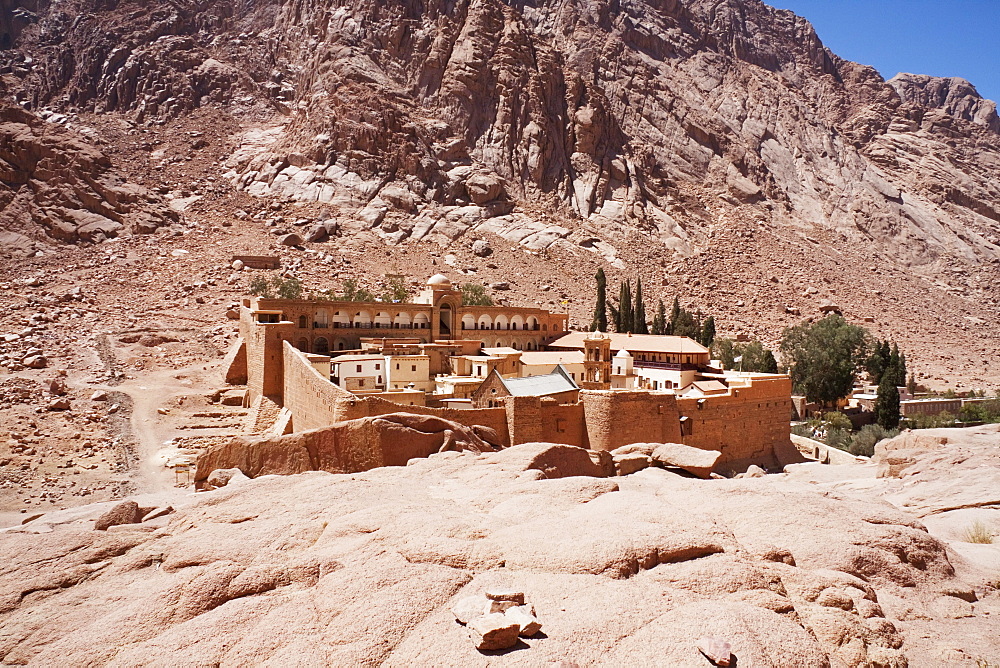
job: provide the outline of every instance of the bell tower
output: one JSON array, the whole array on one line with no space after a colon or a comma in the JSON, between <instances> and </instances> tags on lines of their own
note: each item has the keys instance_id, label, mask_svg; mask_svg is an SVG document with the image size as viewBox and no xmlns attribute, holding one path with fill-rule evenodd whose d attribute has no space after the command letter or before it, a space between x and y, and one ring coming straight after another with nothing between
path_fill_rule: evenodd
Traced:
<instances>
[{"instance_id":1,"label":"bell tower","mask_svg":"<svg viewBox=\"0 0 1000 668\"><path fill-rule=\"evenodd\" d=\"M611 388L611 378L612 364L610 335L597 331L585 336L584 343L585 358L584 363L584 380L580 387L584 389L605 390Z\"/></svg>"}]
</instances>

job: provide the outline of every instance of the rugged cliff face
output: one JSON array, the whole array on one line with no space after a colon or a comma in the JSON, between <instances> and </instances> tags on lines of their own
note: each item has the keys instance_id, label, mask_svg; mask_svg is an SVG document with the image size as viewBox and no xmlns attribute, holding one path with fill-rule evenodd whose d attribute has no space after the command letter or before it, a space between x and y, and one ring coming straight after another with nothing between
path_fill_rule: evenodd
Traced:
<instances>
[{"instance_id":1,"label":"rugged cliff face","mask_svg":"<svg viewBox=\"0 0 1000 668\"><path fill-rule=\"evenodd\" d=\"M959 81L903 76L888 84L871 68L843 61L826 50L807 21L754 0L505 3L494 0L419 3L310 0L257 3L133 3L80 1L35 7L36 23L24 29L23 50L39 60L26 66L22 96L34 106L61 103L102 111L123 111L146 123L242 94L268 100L286 111L287 123L267 150L240 153L232 163L239 186L259 195L273 194L326 203L370 205L372 221L381 220L380 209L430 207L386 235L393 241L431 236L455 239L477 226L507 232L524 223L511 216L508 200L557 207L572 223L548 235L542 245L555 243L579 228L599 237L623 225L653 232L667 248L689 254L706 242L705 195L771 224L813 227L833 231L849 243L879 246L908 264L925 265L945 257L976 263L997 259L1000 190L990 175L1000 156L995 109Z\"/></svg>"},{"instance_id":2,"label":"rugged cliff face","mask_svg":"<svg viewBox=\"0 0 1000 668\"><path fill-rule=\"evenodd\" d=\"M424 240L463 249L480 237L586 266L582 257L659 282L664 273L696 275L705 287L738 281L763 302L744 321L762 312L797 312L793 293L822 278L847 290L806 291L851 307L855 302L895 313L893 328L906 332L925 306L902 312L917 294L933 302L969 299L944 321L996 320L1000 277L1000 136L995 108L964 81L902 75L888 83L871 67L843 61L824 47L808 21L755 0L545 0L531 3L494 0L305 0L132 2L112 0L36 1L2 27L15 47L2 52L0 67L17 81L13 96L27 108L126 118L140 129L170 128L206 108L230 115L244 125L217 174L262 202L297 202L305 211L338 217L345 233L372 247ZM736 293L713 306L719 313L744 300Z\"/></svg>"}]
</instances>

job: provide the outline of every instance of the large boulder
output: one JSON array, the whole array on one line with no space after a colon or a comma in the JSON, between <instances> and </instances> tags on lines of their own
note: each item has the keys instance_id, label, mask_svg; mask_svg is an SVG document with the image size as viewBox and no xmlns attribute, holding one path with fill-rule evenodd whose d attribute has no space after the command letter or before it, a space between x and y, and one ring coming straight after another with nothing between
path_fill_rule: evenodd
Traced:
<instances>
[{"instance_id":1,"label":"large boulder","mask_svg":"<svg viewBox=\"0 0 1000 668\"><path fill-rule=\"evenodd\" d=\"M209 450L199 458L195 480L198 489L209 488L210 475L218 469L237 469L250 478L268 474L292 474L316 470L343 473L363 471L382 466L402 466L414 458L423 458L435 453L451 451L494 452L494 446L477 434L475 428L434 416L398 413L345 421L323 428L276 437L238 437L227 443ZM495 440L501 440L491 431Z\"/></svg>"},{"instance_id":2,"label":"large boulder","mask_svg":"<svg viewBox=\"0 0 1000 668\"><path fill-rule=\"evenodd\" d=\"M112 526L128 524L137 524L141 522L143 517L143 512L138 504L134 501L125 501L118 504L95 520L94 530L105 531Z\"/></svg>"},{"instance_id":3,"label":"large boulder","mask_svg":"<svg viewBox=\"0 0 1000 668\"><path fill-rule=\"evenodd\" d=\"M705 450L681 444L671 443L667 444L642 444L647 446L654 445L651 451L651 456L654 462L660 466L680 468L702 478L708 478L721 457L721 452L713 450Z\"/></svg>"},{"instance_id":4,"label":"large boulder","mask_svg":"<svg viewBox=\"0 0 1000 668\"><path fill-rule=\"evenodd\" d=\"M604 477L605 473L603 468L592 460L588 450L574 446L546 443L530 443L511 447L491 456L491 460L505 471L523 472L535 470L541 472L541 477L550 479L577 476Z\"/></svg>"}]
</instances>

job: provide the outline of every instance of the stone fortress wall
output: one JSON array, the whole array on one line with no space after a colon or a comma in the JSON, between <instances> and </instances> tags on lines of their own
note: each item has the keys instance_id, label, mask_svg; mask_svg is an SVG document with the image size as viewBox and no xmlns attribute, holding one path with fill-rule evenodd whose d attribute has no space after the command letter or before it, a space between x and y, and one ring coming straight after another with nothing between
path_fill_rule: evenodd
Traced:
<instances>
[{"instance_id":1,"label":"stone fortress wall","mask_svg":"<svg viewBox=\"0 0 1000 668\"><path fill-rule=\"evenodd\" d=\"M284 340L282 344L281 403L291 414L291 427L296 432L320 428L348 420L402 412L440 417L469 427L480 426L493 430L504 446L533 442L550 442L607 451L635 442L674 442L723 452L718 466L728 470L741 470L752 464L773 466L782 460L782 452L789 447L790 381L786 376L758 377L742 387L735 383L731 393L687 400L666 392L583 390L577 404L560 404L554 400L537 397L504 397L504 407L465 410L400 405L378 397L359 397L336 386L323 378L301 352ZM260 374L248 373L253 382L260 382Z\"/></svg>"}]
</instances>

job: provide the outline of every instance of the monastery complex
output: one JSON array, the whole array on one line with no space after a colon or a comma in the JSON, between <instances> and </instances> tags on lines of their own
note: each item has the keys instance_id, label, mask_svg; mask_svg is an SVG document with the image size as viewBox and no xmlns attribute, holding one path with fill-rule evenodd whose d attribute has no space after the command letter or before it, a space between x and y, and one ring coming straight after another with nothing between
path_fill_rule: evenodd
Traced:
<instances>
[{"instance_id":1,"label":"monastery complex","mask_svg":"<svg viewBox=\"0 0 1000 668\"><path fill-rule=\"evenodd\" d=\"M472 427L500 448L527 442L551 442L607 451L636 442L677 443L723 452L717 468L735 473L752 464L776 466L790 450L791 380L787 375L733 372L710 360L710 350L685 337L568 331L568 316L538 308L462 306L462 292L440 273L431 278L415 303L354 302L244 298L240 310L240 342L227 359L227 382L246 385L250 432L274 435L311 430L351 419L397 413L433 415Z\"/></svg>"}]
</instances>

